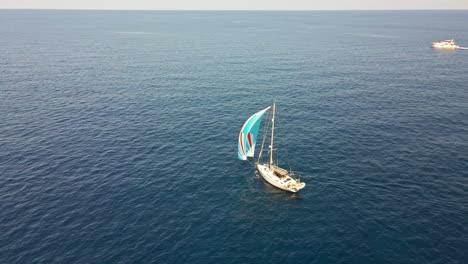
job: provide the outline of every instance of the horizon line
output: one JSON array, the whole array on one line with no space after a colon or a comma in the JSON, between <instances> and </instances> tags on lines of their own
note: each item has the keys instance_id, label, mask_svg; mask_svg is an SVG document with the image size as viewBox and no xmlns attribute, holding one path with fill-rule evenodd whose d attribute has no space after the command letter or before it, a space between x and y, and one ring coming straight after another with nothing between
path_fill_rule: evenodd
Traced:
<instances>
[{"instance_id":1,"label":"horizon line","mask_svg":"<svg viewBox=\"0 0 468 264\"><path fill-rule=\"evenodd\" d=\"M46 10L69 11L468 11L468 9L415 9L354 9L117 9L83 8L72 8L68 9L60 8L4 8L0 7L0 10Z\"/></svg>"}]
</instances>

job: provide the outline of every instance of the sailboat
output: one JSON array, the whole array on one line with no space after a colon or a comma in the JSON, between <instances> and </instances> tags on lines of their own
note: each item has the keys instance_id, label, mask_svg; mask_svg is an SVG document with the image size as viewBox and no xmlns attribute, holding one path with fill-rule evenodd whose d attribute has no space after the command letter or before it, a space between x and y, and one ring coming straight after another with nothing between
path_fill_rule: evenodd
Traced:
<instances>
[{"instance_id":1,"label":"sailboat","mask_svg":"<svg viewBox=\"0 0 468 264\"><path fill-rule=\"evenodd\" d=\"M270 184L278 188L295 193L304 188L306 184L300 181L300 179L294 178L292 174L285 169L281 168L274 162L273 155L274 149L273 147L274 141L275 117L276 105L274 102L272 105L254 114L248 118L242 127L239 135L238 150L238 159L243 160L248 160L248 157L254 157L255 153L255 148L258 132L264 113L270 109L272 110L271 119L271 132L269 148L269 162L261 162L261 158L266 139L268 132L269 125L266 125L262 143L257 162L255 164L256 168L261 176Z\"/></svg>"}]
</instances>

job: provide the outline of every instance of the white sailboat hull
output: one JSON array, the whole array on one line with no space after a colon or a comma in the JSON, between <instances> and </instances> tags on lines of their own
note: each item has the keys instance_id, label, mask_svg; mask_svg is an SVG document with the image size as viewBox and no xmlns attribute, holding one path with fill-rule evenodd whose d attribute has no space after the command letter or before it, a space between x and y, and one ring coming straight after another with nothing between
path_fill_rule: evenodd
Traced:
<instances>
[{"instance_id":1,"label":"white sailboat hull","mask_svg":"<svg viewBox=\"0 0 468 264\"><path fill-rule=\"evenodd\" d=\"M287 191L295 193L299 191L300 189L304 188L306 184L295 180L292 177L288 176L279 177L275 175L273 171L269 168L268 164L257 164L257 168L260 174L267 182L276 187Z\"/></svg>"}]
</instances>

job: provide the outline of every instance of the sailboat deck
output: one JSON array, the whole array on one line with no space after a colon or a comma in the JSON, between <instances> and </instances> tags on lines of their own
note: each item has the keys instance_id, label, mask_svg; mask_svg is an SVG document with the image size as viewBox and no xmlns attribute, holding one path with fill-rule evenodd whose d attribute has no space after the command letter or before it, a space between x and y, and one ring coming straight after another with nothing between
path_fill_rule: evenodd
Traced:
<instances>
[{"instance_id":1,"label":"sailboat deck","mask_svg":"<svg viewBox=\"0 0 468 264\"><path fill-rule=\"evenodd\" d=\"M305 183L303 183L298 180L294 179L287 174L281 176L276 174L274 170L279 169L287 172L286 170L279 168L275 168L272 172L269 168L268 164L257 164L257 168L263 178L272 185L284 190L292 192L296 192L305 187Z\"/></svg>"}]
</instances>

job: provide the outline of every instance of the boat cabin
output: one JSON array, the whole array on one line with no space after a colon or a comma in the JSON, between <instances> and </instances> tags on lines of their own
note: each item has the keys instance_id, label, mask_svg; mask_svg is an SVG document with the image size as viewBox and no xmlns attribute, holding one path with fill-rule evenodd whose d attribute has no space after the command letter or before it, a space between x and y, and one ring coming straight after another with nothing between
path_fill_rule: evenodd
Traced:
<instances>
[{"instance_id":1,"label":"boat cabin","mask_svg":"<svg viewBox=\"0 0 468 264\"><path fill-rule=\"evenodd\" d=\"M274 175L278 176L279 177L284 177L288 175L288 171L284 169L280 168L275 168L274 171Z\"/></svg>"}]
</instances>

